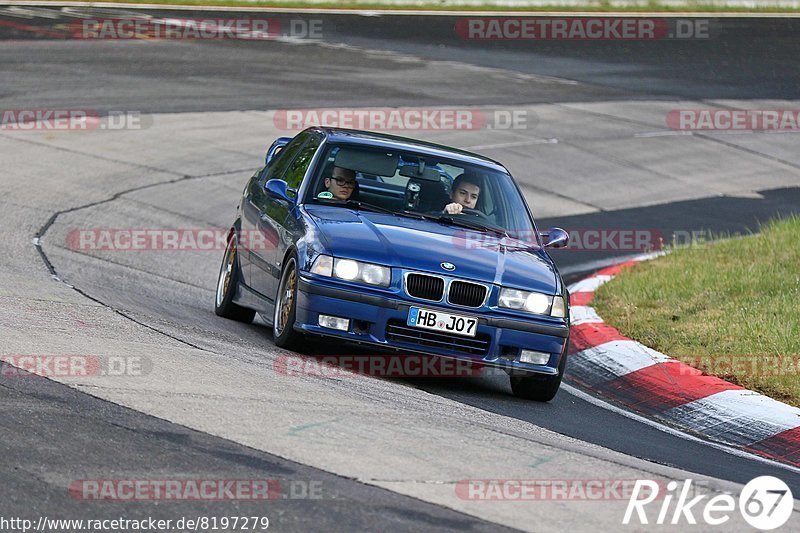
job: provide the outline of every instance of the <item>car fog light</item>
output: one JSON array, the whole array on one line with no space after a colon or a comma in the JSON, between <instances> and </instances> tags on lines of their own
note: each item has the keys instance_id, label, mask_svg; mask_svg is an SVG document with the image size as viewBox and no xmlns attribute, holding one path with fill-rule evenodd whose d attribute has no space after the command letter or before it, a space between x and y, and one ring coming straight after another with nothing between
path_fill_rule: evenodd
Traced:
<instances>
[{"instance_id":1,"label":"car fog light","mask_svg":"<svg viewBox=\"0 0 800 533\"><path fill-rule=\"evenodd\" d=\"M550 354L542 352L526 350L522 350L519 360L521 363L525 363L541 365L547 364L550 358Z\"/></svg>"},{"instance_id":2,"label":"car fog light","mask_svg":"<svg viewBox=\"0 0 800 533\"><path fill-rule=\"evenodd\" d=\"M323 327L337 330L346 331L349 329L349 321L348 319L325 315L320 314L318 320L318 324Z\"/></svg>"}]
</instances>

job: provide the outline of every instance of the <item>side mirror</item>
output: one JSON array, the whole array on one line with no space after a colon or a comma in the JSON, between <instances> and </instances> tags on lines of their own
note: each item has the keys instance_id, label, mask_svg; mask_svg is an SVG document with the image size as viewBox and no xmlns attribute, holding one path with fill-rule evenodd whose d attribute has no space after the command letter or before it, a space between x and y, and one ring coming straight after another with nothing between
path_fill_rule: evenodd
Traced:
<instances>
[{"instance_id":1,"label":"side mirror","mask_svg":"<svg viewBox=\"0 0 800 533\"><path fill-rule=\"evenodd\" d=\"M294 204L294 199L289 197L288 192L296 192L292 189L288 189L288 185L285 181L278 179L271 179L265 183L265 190L268 195L275 198L283 200L291 204Z\"/></svg>"},{"instance_id":2,"label":"side mirror","mask_svg":"<svg viewBox=\"0 0 800 533\"><path fill-rule=\"evenodd\" d=\"M278 154L292 139L291 137L280 137L270 146L266 154L265 159L265 164L268 166L271 162Z\"/></svg>"},{"instance_id":3,"label":"side mirror","mask_svg":"<svg viewBox=\"0 0 800 533\"><path fill-rule=\"evenodd\" d=\"M570 237L568 232L560 228L551 228L544 232L539 232L543 239L544 245L547 248L562 248L567 246Z\"/></svg>"}]
</instances>

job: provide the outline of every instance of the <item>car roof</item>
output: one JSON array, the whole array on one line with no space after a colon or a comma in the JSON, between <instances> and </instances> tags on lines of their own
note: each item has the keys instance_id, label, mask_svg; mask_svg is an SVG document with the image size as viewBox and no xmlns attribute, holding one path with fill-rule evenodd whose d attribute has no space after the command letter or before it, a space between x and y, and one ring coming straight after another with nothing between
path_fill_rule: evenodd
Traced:
<instances>
[{"instance_id":1,"label":"car roof","mask_svg":"<svg viewBox=\"0 0 800 533\"><path fill-rule=\"evenodd\" d=\"M367 131L338 128L315 127L310 129L322 132L330 142L339 142L377 148L398 150L415 152L436 158L442 158L466 162L491 168L507 173L509 172L501 163L478 154L434 143L398 136Z\"/></svg>"}]
</instances>

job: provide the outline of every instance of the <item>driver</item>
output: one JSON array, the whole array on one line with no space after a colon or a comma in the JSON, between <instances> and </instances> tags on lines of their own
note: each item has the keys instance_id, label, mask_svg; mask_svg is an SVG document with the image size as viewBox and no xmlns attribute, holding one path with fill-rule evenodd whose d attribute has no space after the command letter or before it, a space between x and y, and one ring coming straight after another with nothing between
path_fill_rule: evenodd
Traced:
<instances>
[{"instance_id":1,"label":"driver","mask_svg":"<svg viewBox=\"0 0 800 533\"><path fill-rule=\"evenodd\" d=\"M332 194L335 199L342 201L347 201L352 195L356 185L356 173L352 170L336 166L334 166L330 177L325 178L324 183L326 190Z\"/></svg>"},{"instance_id":2,"label":"driver","mask_svg":"<svg viewBox=\"0 0 800 533\"><path fill-rule=\"evenodd\" d=\"M451 202L444 207L443 211L449 214L460 214L464 208L475 209L480 192L480 186L477 179L466 174L462 174L455 179L452 187Z\"/></svg>"}]
</instances>

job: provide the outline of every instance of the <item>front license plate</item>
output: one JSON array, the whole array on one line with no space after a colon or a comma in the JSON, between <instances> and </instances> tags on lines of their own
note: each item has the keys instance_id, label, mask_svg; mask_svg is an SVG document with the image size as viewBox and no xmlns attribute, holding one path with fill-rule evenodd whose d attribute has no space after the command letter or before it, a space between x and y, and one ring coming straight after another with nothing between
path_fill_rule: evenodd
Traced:
<instances>
[{"instance_id":1,"label":"front license plate","mask_svg":"<svg viewBox=\"0 0 800 533\"><path fill-rule=\"evenodd\" d=\"M422 308L412 307L408 316L407 325L415 327L427 329L471 337L476 337L478 318L460 315L456 315Z\"/></svg>"}]
</instances>

